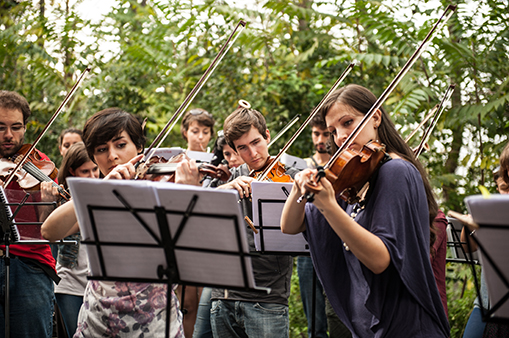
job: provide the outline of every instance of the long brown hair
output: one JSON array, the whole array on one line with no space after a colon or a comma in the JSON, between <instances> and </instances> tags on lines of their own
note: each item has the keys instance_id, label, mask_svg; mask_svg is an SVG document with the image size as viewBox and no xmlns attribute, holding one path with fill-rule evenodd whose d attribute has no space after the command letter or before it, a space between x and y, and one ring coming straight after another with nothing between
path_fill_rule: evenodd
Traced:
<instances>
[{"instance_id":1,"label":"long brown hair","mask_svg":"<svg viewBox=\"0 0 509 338\"><path fill-rule=\"evenodd\" d=\"M379 141L387 146L385 151L395 153L415 166L420 173L424 186L428 203L429 215L430 237L430 247L432 250L436 237L436 228L434 225L434 220L438 213L438 205L435 199L431 186L429 182L427 173L421 163L415 157L414 153L401 136L396 129L394 124L387 113L381 108L382 115L381 122L378 128ZM335 103L340 102L353 108L364 115L368 112L377 100L376 96L367 89L359 85L351 84L333 92L324 104L320 112L324 121L326 115Z\"/></svg>"},{"instance_id":2,"label":"long brown hair","mask_svg":"<svg viewBox=\"0 0 509 338\"><path fill-rule=\"evenodd\" d=\"M65 189L69 188L65 179L73 175L70 170L74 171L82 165L91 160L87 153L87 151L83 142L78 142L70 146L64 157L60 168L58 174L58 183L63 184Z\"/></svg>"}]
</instances>

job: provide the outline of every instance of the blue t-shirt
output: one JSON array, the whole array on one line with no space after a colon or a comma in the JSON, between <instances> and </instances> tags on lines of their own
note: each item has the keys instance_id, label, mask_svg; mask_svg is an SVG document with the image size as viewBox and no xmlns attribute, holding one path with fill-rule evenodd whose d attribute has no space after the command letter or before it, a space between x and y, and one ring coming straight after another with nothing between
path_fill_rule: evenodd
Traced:
<instances>
[{"instance_id":1,"label":"blue t-shirt","mask_svg":"<svg viewBox=\"0 0 509 338\"><path fill-rule=\"evenodd\" d=\"M352 252L345 249L342 241L332 229L323 216L313 204L306 203L306 230L304 234L310 245L311 256L319 278L335 311L355 337L448 337L450 330L433 274L429 256L429 220L427 200L420 173L411 163L401 159L393 159L382 165L372 181L364 209L358 212L355 221L380 238L386 246L390 254L391 262L386 270L380 274L374 274L358 260ZM341 199L340 204L350 215L354 206L347 205Z\"/></svg>"}]
</instances>

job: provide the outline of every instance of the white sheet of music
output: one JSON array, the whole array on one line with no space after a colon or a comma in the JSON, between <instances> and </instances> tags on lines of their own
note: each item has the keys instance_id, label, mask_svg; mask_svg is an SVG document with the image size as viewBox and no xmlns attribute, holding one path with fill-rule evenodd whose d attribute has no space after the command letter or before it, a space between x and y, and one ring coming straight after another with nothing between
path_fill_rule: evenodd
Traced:
<instances>
[{"instance_id":1,"label":"white sheet of music","mask_svg":"<svg viewBox=\"0 0 509 338\"><path fill-rule=\"evenodd\" d=\"M182 280L196 282L206 280L214 284L242 285L242 276L237 272L241 270L241 261L238 256L234 254L239 252L248 253L247 237L240 206L237 202L238 198L237 192L233 190L206 189L199 187L177 184L158 185L157 191L160 204L168 211L179 211L186 210L193 196L198 195L198 199L193 209L193 215L188 220L177 242L176 255L178 260L185 264L179 264L179 272ZM174 236L183 218L183 215L168 213L167 218L172 236ZM250 257L245 257L244 261L249 275L253 275ZM209 253L192 250L201 248L214 249L216 253ZM213 273L220 270L221 274ZM254 287L254 280L250 286Z\"/></svg>"},{"instance_id":2,"label":"white sheet of music","mask_svg":"<svg viewBox=\"0 0 509 338\"><path fill-rule=\"evenodd\" d=\"M251 186L252 188L253 222L256 228L260 230L259 204L262 208L263 234L264 251L281 252L304 253L309 252L309 246L302 234L293 235L281 233L280 222L282 212L287 196L284 190L289 194L294 183L260 182L254 181ZM255 246L257 251L261 251L261 231L255 235ZM265 227L276 227L276 229L265 229Z\"/></svg>"},{"instance_id":3,"label":"white sheet of music","mask_svg":"<svg viewBox=\"0 0 509 338\"><path fill-rule=\"evenodd\" d=\"M475 223L479 224L480 228L476 232L476 236L483 247L494 261L495 265L500 269L505 278L509 281L509 261L507 258L509 254L509 195L502 195L496 194L487 199L480 195L470 196L465 199L469 212L472 216ZM494 269L493 265L488 262L483 252L481 250L480 258L486 278L491 307L509 292L509 289ZM507 301L495 312L495 316L500 317L509 318L509 301Z\"/></svg>"},{"instance_id":4,"label":"white sheet of music","mask_svg":"<svg viewBox=\"0 0 509 338\"><path fill-rule=\"evenodd\" d=\"M247 239L236 192L224 190L215 190L179 184L144 181L137 181L86 179L73 178L68 180L73 197L80 226L85 240L95 240L90 213L92 213L100 242L105 242L101 246L106 269L105 275L126 278L133 277L157 279L157 265L167 266L164 249L156 246L157 242L131 213L126 210L113 191L117 191L133 209L143 209L139 214L159 240L161 237L156 216L153 211L155 206L163 206L167 212L167 219L172 239L176 234L184 214L194 195L199 197L175 245L175 254L181 281L199 283L206 285L245 286L242 270L242 265L246 268L249 287L255 287L250 257L239 257L239 252L248 253ZM87 245L92 276L102 276L99 254L95 245ZM119 246L114 243L132 243L133 246ZM111 208L111 210L95 210L99 208ZM135 246L145 242L145 247Z\"/></svg>"},{"instance_id":5,"label":"white sheet of music","mask_svg":"<svg viewBox=\"0 0 509 338\"><path fill-rule=\"evenodd\" d=\"M133 208L142 209L153 209L157 202L155 193L150 181L136 181L114 180L106 181L101 179L79 178L69 178L68 182L74 202L82 237L86 241L95 239L90 216L87 206L96 207L125 208L112 191L117 191ZM158 263L165 264L164 250L153 248L142 248L102 246L103 255L107 269L106 274L110 276L127 277L132 276L135 272L139 277L150 278L157 278L156 272L148 265L143 263L148 257ZM97 231L98 238L101 242L122 243L148 243L153 244L157 243L129 211L92 210L93 216ZM97 247L86 245L89 256L90 269L92 276L102 275ZM154 213L147 212L138 214L155 233L159 234L156 217ZM121 264L127 257L130 264Z\"/></svg>"}]
</instances>

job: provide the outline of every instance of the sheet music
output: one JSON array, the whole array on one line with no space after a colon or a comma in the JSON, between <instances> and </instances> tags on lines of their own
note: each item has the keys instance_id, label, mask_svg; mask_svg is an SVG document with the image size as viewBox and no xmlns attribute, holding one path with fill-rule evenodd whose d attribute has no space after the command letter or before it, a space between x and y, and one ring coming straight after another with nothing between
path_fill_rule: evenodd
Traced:
<instances>
[{"instance_id":1,"label":"sheet music","mask_svg":"<svg viewBox=\"0 0 509 338\"><path fill-rule=\"evenodd\" d=\"M247 238L240 208L237 202L237 195L235 191L204 189L199 187L170 183L143 181L136 181L85 179L73 178L68 181L74 201L79 224L85 241L96 239L93 232L92 220L96 226L106 270L102 272L98 250L95 245L87 245L90 263L90 268L92 276L102 276L128 278L133 277L157 279L157 265L167 266L164 248L157 246L157 240L150 236L140 223L130 212L126 210L112 191L116 190L125 198L132 208L144 210L138 214L156 235L157 239L161 238L154 207L163 206L167 212L167 217L171 238L175 235L193 195L198 195L197 202L175 246L175 253L181 282L238 287L245 287L242 266L246 268L249 287L255 288L250 257L241 258L238 252L248 253ZM132 243L134 246L119 246L114 243ZM114 209L110 210L94 210L98 207ZM140 248L139 243L147 244Z\"/></svg>"},{"instance_id":2,"label":"sheet music","mask_svg":"<svg viewBox=\"0 0 509 338\"><path fill-rule=\"evenodd\" d=\"M289 194L294 183L258 182L252 182L253 222L256 228L260 229L260 225L259 208L262 207L263 237L264 251L302 253L304 254L309 253L309 246L302 234L293 235L281 233L280 222L282 212L287 196L284 191L283 187ZM259 233L255 235L255 246L257 251L262 251L261 232L259 229ZM276 229L269 229L274 226Z\"/></svg>"},{"instance_id":3,"label":"sheet music","mask_svg":"<svg viewBox=\"0 0 509 338\"><path fill-rule=\"evenodd\" d=\"M20 241L20 235L18 229L18 228L15 224L15 220L12 218L13 216L11 209L7 204L9 203L4 189L2 185L0 185L0 199L3 206L8 219L12 219L12 223L10 225L11 237L12 235L11 241L17 242Z\"/></svg>"},{"instance_id":4,"label":"sheet music","mask_svg":"<svg viewBox=\"0 0 509 338\"><path fill-rule=\"evenodd\" d=\"M183 148L177 147L171 147L169 148L159 148L155 150L151 150L152 155L150 156L157 156L165 158L167 160L171 159L172 157L177 155L185 151ZM147 151L148 149L145 150L145 155L147 155Z\"/></svg>"},{"instance_id":5,"label":"sheet music","mask_svg":"<svg viewBox=\"0 0 509 338\"><path fill-rule=\"evenodd\" d=\"M480 195L470 196L465 199L468 209L474 220L480 227L476 232L476 236L496 265L501 271L505 279L509 281L509 260L507 259L509 252L508 246L509 242L509 195L500 195L492 195L487 199ZM480 251L480 259L486 278L491 307L506 295L509 291L508 287L500 276L496 272L494 266L488 262L485 253ZM509 301L505 301L505 303L493 314L498 317L509 318Z\"/></svg>"},{"instance_id":6,"label":"sheet music","mask_svg":"<svg viewBox=\"0 0 509 338\"><path fill-rule=\"evenodd\" d=\"M177 257L180 261L179 266L180 277L184 280L194 282L209 280L215 284L223 284L227 281L240 285L239 275L235 272L241 269L241 262L237 256L225 254L221 255L199 252L191 249L204 248L233 253L241 251L248 254L247 236L236 191L226 190L206 189L199 187L177 184L158 185L157 190L159 204L169 211L185 211L194 194L200 194L193 211L193 216L188 219L185 227L178 241ZM173 238L183 218L184 215L168 214L167 218ZM233 267L233 269L222 269L221 277L214 273L219 260L226 266ZM253 273L250 258L246 257L245 263L249 274ZM241 245L239 249L236 230L241 240ZM222 216L215 218L210 215Z\"/></svg>"}]
</instances>

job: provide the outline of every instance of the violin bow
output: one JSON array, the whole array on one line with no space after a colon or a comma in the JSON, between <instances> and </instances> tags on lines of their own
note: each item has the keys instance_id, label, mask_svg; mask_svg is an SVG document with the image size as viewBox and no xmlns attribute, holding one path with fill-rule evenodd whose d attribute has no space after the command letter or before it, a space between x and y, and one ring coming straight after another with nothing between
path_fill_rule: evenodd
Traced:
<instances>
[{"instance_id":1,"label":"violin bow","mask_svg":"<svg viewBox=\"0 0 509 338\"><path fill-rule=\"evenodd\" d=\"M258 178L259 181L263 181L267 176L282 156L289 148L304 129L320 110L326 101L329 97L337 88L342 82L350 72L355 65L355 62L351 62L347 67L341 75L336 81L319 103L313 110L296 132L274 158L272 162L265 168Z\"/></svg>"},{"instance_id":2,"label":"violin bow","mask_svg":"<svg viewBox=\"0 0 509 338\"><path fill-rule=\"evenodd\" d=\"M436 35L443 27L455 11L456 7L455 5L449 5L439 19L432 28L416 50L393 80L376 101L360 122L354 129L347 138L321 170L319 170L315 177L316 183L319 182L322 177L325 177L325 170L329 168L333 165L344 150L349 148L355 139L363 129L369 120L385 101L416 61L428 46ZM314 193L307 193L301 196L296 202L300 204L304 197L308 202L312 202L314 198Z\"/></svg>"},{"instance_id":3,"label":"violin bow","mask_svg":"<svg viewBox=\"0 0 509 338\"><path fill-rule=\"evenodd\" d=\"M26 161L48 129L49 129L66 104L67 104L79 87L85 76L91 69L88 66L83 72L74 85L68 93L61 104L55 112L45 127L33 143L29 149L18 163L5 182L4 186L7 187L12 180L14 176L17 171Z\"/></svg>"},{"instance_id":4,"label":"violin bow","mask_svg":"<svg viewBox=\"0 0 509 338\"><path fill-rule=\"evenodd\" d=\"M337 159L344 150L349 148L357 136L358 136L369 120L382 105L395 88L420 56L426 49L436 35L443 27L455 11L456 7L455 5L449 5L439 19L432 28L411 57L393 80L377 100L371 108L341 146L330 159L324 167L325 170L330 167ZM317 181L319 181L322 176L318 176Z\"/></svg>"},{"instance_id":5,"label":"violin bow","mask_svg":"<svg viewBox=\"0 0 509 338\"><path fill-rule=\"evenodd\" d=\"M405 143L409 144L408 143L409 141L417 132L432 116L434 116L437 111L439 107L439 104L436 104L433 108L420 123L405 140Z\"/></svg>"},{"instance_id":6,"label":"violin bow","mask_svg":"<svg viewBox=\"0 0 509 338\"><path fill-rule=\"evenodd\" d=\"M158 149L166 138L192 101L226 54L246 26L246 21L240 20L232 33L231 33L226 42L222 47L219 52L195 86L187 96L171 118L154 140L145 153L145 154L140 163L144 162L148 158Z\"/></svg>"},{"instance_id":7,"label":"violin bow","mask_svg":"<svg viewBox=\"0 0 509 338\"><path fill-rule=\"evenodd\" d=\"M449 101L453 93L455 88L455 84L451 84L444 95L441 101L436 110L437 112L429 126L426 130L420 143L415 152L415 157L418 158L421 153L431 134L442 114L445 108L445 102Z\"/></svg>"},{"instance_id":8,"label":"violin bow","mask_svg":"<svg viewBox=\"0 0 509 338\"><path fill-rule=\"evenodd\" d=\"M300 119L301 115L302 114L298 114L274 137L268 145L268 149L269 148L284 134Z\"/></svg>"}]
</instances>

